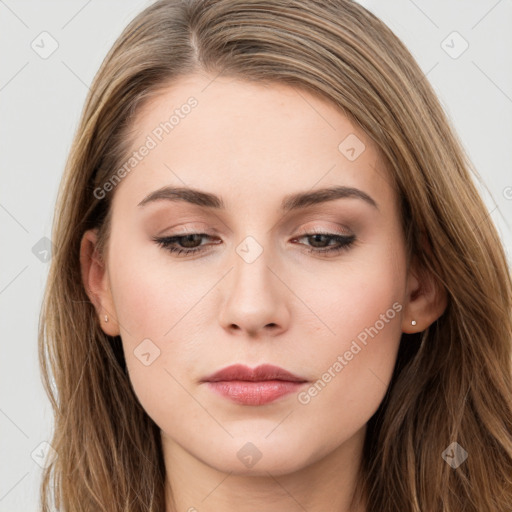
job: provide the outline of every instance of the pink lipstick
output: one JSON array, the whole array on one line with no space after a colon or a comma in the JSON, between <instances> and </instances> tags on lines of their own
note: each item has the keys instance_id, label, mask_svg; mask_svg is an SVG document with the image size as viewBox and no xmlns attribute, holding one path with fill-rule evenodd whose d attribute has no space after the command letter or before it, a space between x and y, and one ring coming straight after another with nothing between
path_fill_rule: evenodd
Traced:
<instances>
[{"instance_id":1,"label":"pink lipstick","mask_svg":"<svg viewBox=\"0 0 512 512\"><path fill-rule=\"evenodd\" d=\"M307 380L276 366L265 364L252 369L246 366L237 364L225 368L201 380L207 384L211 390L241 405L263 405L274 401L283 396L297 391Z\"/></svg>"}]
</instances>

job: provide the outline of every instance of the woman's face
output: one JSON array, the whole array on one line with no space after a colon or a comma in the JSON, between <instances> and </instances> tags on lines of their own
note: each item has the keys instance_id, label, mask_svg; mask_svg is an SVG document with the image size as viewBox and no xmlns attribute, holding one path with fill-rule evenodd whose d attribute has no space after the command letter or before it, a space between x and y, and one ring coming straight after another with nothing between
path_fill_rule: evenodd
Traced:
<instances>
[{"instance_id":1,"label":"woman's face","mask_svg":"<svg viewBox=\"0 0 512 512\"><path fill-rule=\"evenodd\" d=\"M108 334L121 334L130 379L140 403L162 431L164 450L171 455L187 454L212 467L226 472L276 475L291 472L361 442L366 424L382 401L391 378L405 321L403 305L406 298L406 259L396 194L375 144L331 104L304 91L277 84L266 86L227 78L193 75L182 79L145 106L134 123L137 135L132 148L136 153L119 174L121 182L105 193L114 194L111 233L101 304L110 321L102 326ZM270 364L293 374L297 380L270 372L253 375L255 382L243 382L247 375L236 371L214 383L211 375L234 364L252 368ZM177 237L166 247L154 239ZM171 252L170 248L195 251L189 254Z\"/></svg>"}]
</instances>

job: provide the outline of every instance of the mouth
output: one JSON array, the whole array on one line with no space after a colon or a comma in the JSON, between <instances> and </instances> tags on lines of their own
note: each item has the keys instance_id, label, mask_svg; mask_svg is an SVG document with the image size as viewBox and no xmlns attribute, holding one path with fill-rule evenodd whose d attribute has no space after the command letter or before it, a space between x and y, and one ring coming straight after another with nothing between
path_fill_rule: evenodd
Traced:
<instances>
[{"instance_id":1,"label":"mouth","mask_svg":"<svg viewBox=\"0 0 512 512\"><path fill-rule=\"evenodd\" d=\"M206 383L211 390L240 405L264 405L297 391L308 381L279 367L271 365L261 365L253 369L243 365L231 365L205 378L201 382Z\"/></svg>"}]
</instances>

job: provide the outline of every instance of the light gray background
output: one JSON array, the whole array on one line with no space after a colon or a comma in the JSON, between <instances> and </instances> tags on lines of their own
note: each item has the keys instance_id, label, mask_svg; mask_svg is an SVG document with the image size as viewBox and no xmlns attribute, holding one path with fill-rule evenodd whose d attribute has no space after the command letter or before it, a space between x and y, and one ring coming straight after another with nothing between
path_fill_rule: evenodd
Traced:
<instances>
[{"instance_id":1,"label":"light gray background","mask_svg":"<svg viewBox=\"0 0 512 512\"><path fill-rule=\"evenodd\" d=\"M32 457L41 453L40 443L50 439L52 415L50 406L41 385L37 357L37 330L41 300L49 263L44 261L44 237L50 238L53 210L57 189L88 87L108 50L129 20L152 1L59 0L0 0L0 160L1 164L0 213L1 241L0 308L2 324L0 371L0 512L26 512L38 510L38 497L41 469ZM377 14L407 45L432 83L482 178L479 188L505 245L509 261L512 247L512 122L512 0L362 0L362 4ZM59 43L53 55L44 59L30 47L32 43L50 49L49 36L39 36L45 30ZM458 57L465 44L469 44L468 49Z\"/></svg>"}]
</instances>

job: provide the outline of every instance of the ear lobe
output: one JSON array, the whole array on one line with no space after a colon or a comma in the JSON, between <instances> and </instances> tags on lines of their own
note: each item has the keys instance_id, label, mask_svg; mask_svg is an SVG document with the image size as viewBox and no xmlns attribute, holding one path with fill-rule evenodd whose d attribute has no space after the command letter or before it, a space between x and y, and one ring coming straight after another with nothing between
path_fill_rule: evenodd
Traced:
<instances>
[{"instance_id":1,"label":"ear lobe","mask_svg":"<svg viewBox=\"0 0 512 512\"><path fill-rule=\"evenodd\" d=\"M119 334L116 318L114 316L115 309L110 291L110 286L108 274L105 263L98 252L97 247L97 229L85 231L81 241L80 252L80 260L82 280L86 293L96 309L102 329L108 335L115 336ZM108 323L104 321L104 315L108 315L109 321Z\"/></svg>"},{"instance_id":2,"label":"ear lobe","mask_svg":"<svg viewBox=\"0 0 512 512\"><path fill-rule=\"evenodd\" d=\"M407 298L402 321L402 332L407 333L413 333L420 332L426 329L442 315L447 306L447 295L446 291L434 277L432 274L424 270L420 271L411 268L407 281ZM416 325L412 325L412 320L416 321Z\"/></svg>"}]
</instances>

